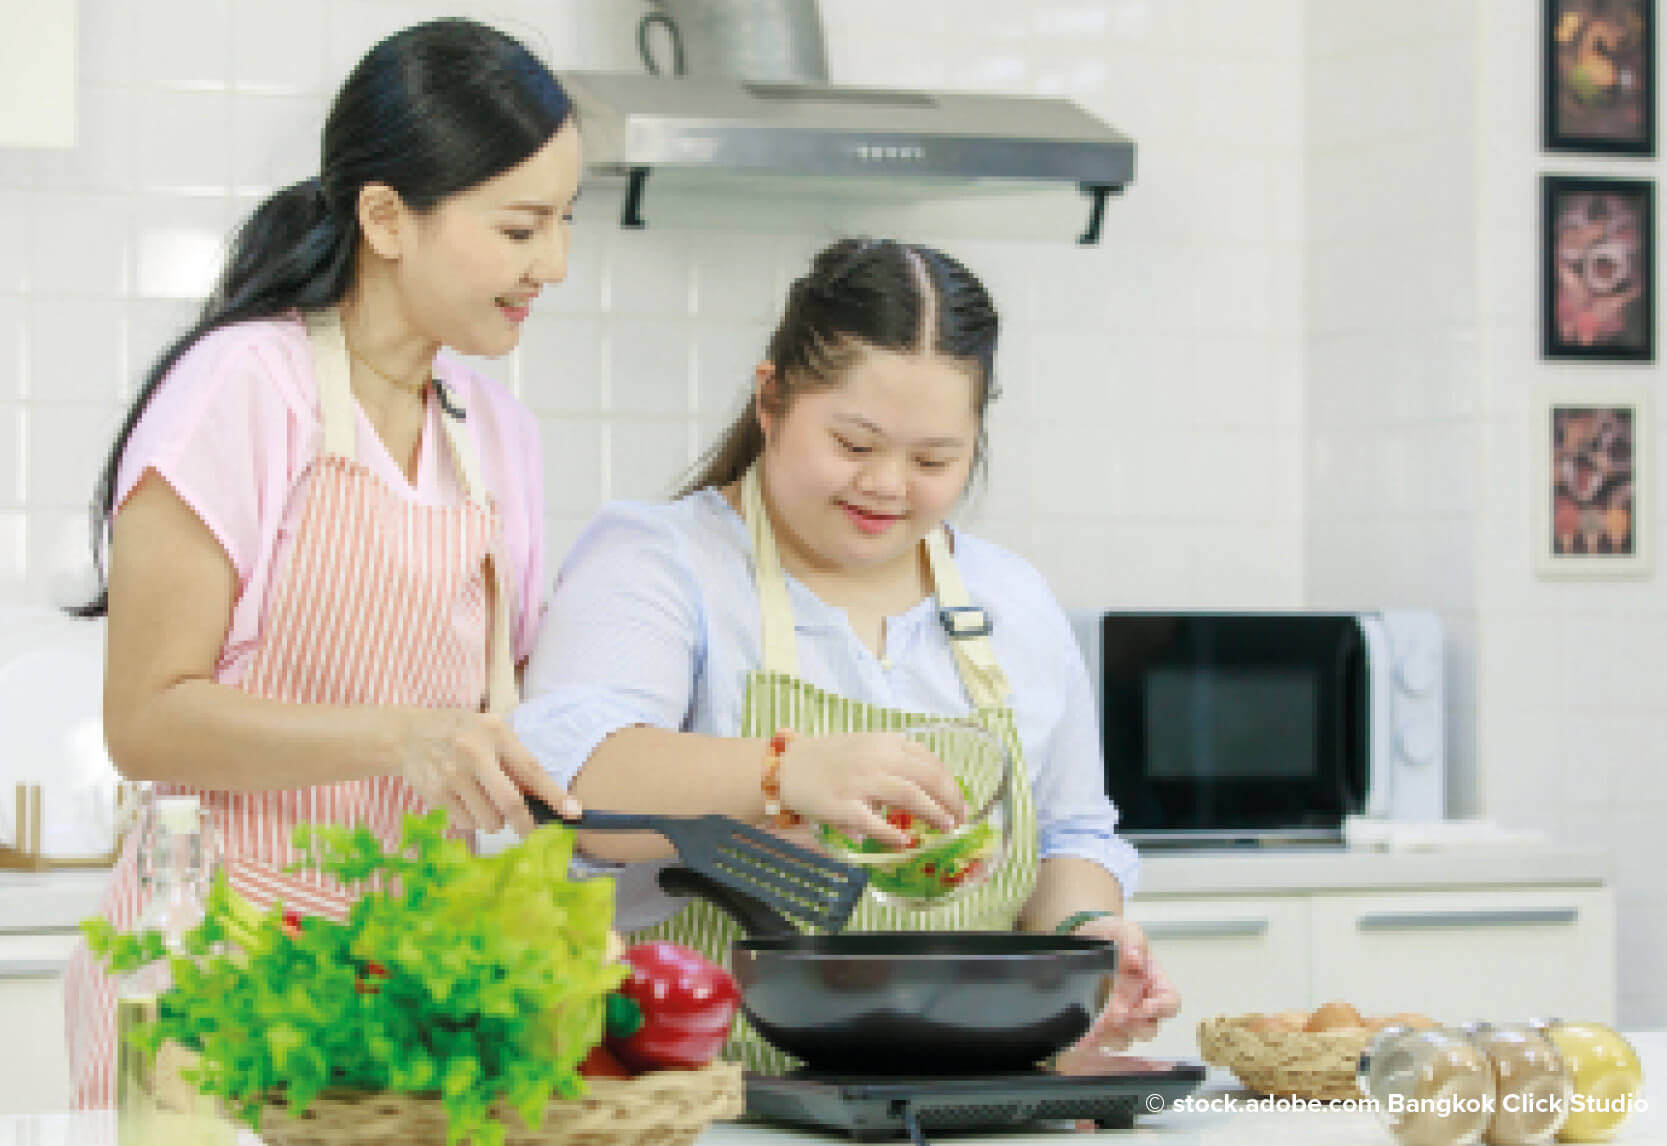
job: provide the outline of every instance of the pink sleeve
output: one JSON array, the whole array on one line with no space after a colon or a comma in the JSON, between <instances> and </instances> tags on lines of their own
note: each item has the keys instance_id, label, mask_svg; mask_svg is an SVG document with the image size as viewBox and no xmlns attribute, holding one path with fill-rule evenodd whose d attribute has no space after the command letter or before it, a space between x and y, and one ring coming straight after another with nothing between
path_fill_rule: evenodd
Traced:
<instances>
[{"instance_id":1,"label":"pink sleeve","mask_svg":"<svg viewBox=\"0 0 1667 1146\"><path fill-rule=\"evenodd\" d=\"M283 514L292 460L290 446L296 427L291 407L295 391L292 379L276 377L283 369L282 355L262 353L251 328L228 327L210 334L187 351L166 375L129 440L118 475L116 505L123 504L148 469L156 471L214 535L237 571L240 589L246 585L261 552L265 536L275 531L277 516Z\"/></svg>"}]
</instances>

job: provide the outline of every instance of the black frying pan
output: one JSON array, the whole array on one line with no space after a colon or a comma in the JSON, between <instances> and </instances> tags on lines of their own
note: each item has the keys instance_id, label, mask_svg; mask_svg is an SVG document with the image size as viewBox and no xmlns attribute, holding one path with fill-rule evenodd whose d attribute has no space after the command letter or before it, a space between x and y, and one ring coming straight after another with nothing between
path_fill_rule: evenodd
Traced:
<instances>
[{"instance_id":1,"label":"black frying pan","mask_svg":"<svg viewBox=\"0 0 1667 1146\"><path fill-rule=\"evenodd\" d=\"M687 869L667 868L659 875L662 888L672 895L699 895L732 915L749 935L732 945L732 968L741 989L743 1012L766 1040L819 1072L937 1075L1026 1069L1080 1038L1090 1027L1102 979L1116 970L1116 946L1110 941L1014 932L855 932L802 936L770 908Z\"/></svg>"}]
</instances>

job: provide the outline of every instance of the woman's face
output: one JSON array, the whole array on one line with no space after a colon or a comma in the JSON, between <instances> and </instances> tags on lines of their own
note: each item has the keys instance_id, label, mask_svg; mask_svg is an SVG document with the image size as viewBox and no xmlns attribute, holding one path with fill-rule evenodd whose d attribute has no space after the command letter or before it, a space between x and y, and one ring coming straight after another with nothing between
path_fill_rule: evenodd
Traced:
<instances>
[{"instance_id":1,"label":"woman's face","mask_svg":"<svg viewBox=\"0 0 1667 1146\"><path fill-rule=\"evenodd\" d=\"M874 569L914 557L916 544L945 518L966 487L974 459L978 429L974 380L965 364L934 355L908 354L864 347L838 387L804 392L774 416L760 408L765 435L764 476L769 499L790 542L813 567L842 570Z\"/></svg>"},{"instance_id":2,"label":"woman's face","mask_svg":"<svg viewBox=\"0 0 1667 1146\"><path fill-rule=\"evenodd\" d=\"M517 345L522 326L541 287L565 278L572 206L581 171L578 131L571 119L541 149L514 168L445 200L430 213L415 219L410 243L403 247L397 270L402 295L414 327L465 354L495 357L507 353Z\"/></svg>"}]
</instances>

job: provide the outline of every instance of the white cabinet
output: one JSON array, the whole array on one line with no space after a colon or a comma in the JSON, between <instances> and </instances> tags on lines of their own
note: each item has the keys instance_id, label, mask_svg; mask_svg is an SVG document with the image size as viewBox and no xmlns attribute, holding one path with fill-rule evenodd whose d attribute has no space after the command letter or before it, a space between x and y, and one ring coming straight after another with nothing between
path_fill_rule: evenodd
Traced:
<instances>
[{"instance_id":1,"label":"white cabinet","mask_svg":"<svg viewBox=\"0 0 1667 1146\"><path fill-rule=\"evenodd\" d=\"M0 1033L0 1103L0 1115L62 1111L69 1106L68 1067L63 1033L64 1017L62 974L78 936L65 928L36 932L0 931Z\"/></svg>"},{"instance_id":2,"label":"white cabinet","mask_svg":"<svg viewBox=\"0 0 1667 1146\"><path fill-rule=\"evenodd\" d=\"M1613 891L1601 884L1440 887L1386 891L1327 888L1276 895L1135 895L1128 912L1148 933L1153 953L1182 995L1182 1012L1139 1050L1160 1057L1197 1057L1196 1027L1212 1015L1309 1009L1332 999L1346 1000L1368 1015L1416 1011L1447 1023L1553 1016L1615 1022L1616 956Z\"/></svg>"},{"instance_id":3,"label":"white cabinet","mask_svg":"<svg viewBox=\"0 0 1667 1146\"><path fill-rule=\"evenodd\" d=\"M1616 997L1614 920L1611 894L1603 889L1573 887L1505 889L1316 897L1312 915L1312 1000L1345 999L1367 1012L1417 1011L1447 1022L1515 1020L1551 1015L1613 1023Z\"/></svg>"},{"instance_id":4,"label":"white cabinet","mask_svg":"<svg viewBox=\"0 0 1667 1146\"><path fill-rule=\"evenodd\" d=\"M1162 1057L1197 1058L1196 1027L1201 1020L1214 1015L1247 1011L1277 1011L1294 1007L1308 995L1310 970L1309 905L1304 897L1244 897L1205 899L1133 900L1129 914L1146 932L1155 959L1181 992L1182 1009L1178 1017L1164 1025L1155 1039L1136 1048L1141 1053Z\"/></svg>"}]
</instances>

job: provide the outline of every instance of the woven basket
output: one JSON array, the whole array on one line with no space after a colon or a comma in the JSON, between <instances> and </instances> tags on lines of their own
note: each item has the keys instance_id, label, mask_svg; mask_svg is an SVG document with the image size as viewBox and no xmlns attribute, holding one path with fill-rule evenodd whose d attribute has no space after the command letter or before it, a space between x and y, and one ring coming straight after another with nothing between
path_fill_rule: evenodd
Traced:
<instances>
[{"instance_id":1,"label":"woven basket","mask_svg":"<svg viewBox=\"0 0 1667 1146\"><path fill-rule=\"evenodd\" d=\"M1227 1068L1249 1088L1266 1094L1321 1100L1359 1098L1355 1073L1358 1059L1376 1032L1362 1028L1317 1032L1254 1030L1245 1024L1253 1016L1220 1016L1200 1022L1197 1033L1202 1057L1209 1064Z\"/></svg>"},{"instance_id":2,"label":"woven basket","mask_svg":"<svg viewBox=\"0 0 1667 1146\"><path fill-rule=\"evenodd\" d=\"M587 1094L579 1100L551 1100L539 1131L528 1130L516 1113L501 1104L495 1114L506 1126L505 1146L688 1146L711 1121L738 1117L743 1111L743 1083L740 1063L716 1062L695 1071L652 1071L628 1080L587 1078ZM283 1101L268 1102L263 1108L260 1135L267 1146L445 1146L447 1116L438 1098L403 1093L338 1091L319 1094L301 1117L293 1118Z\"/></svg>"}]
</instances>

